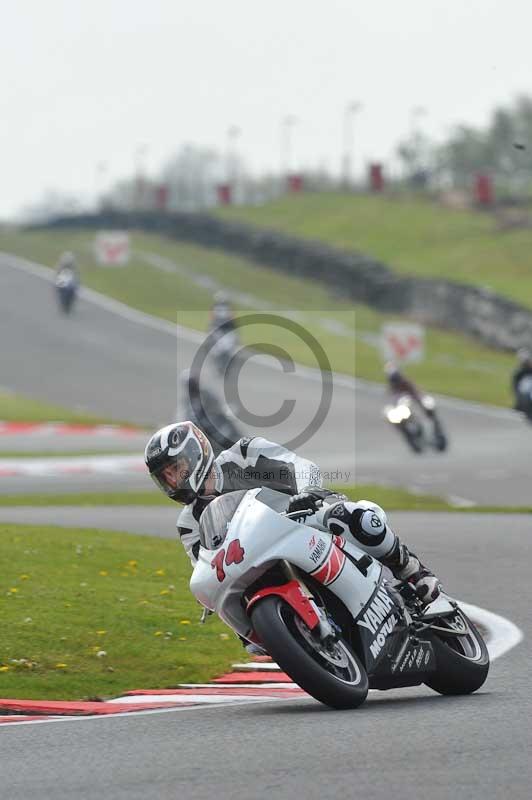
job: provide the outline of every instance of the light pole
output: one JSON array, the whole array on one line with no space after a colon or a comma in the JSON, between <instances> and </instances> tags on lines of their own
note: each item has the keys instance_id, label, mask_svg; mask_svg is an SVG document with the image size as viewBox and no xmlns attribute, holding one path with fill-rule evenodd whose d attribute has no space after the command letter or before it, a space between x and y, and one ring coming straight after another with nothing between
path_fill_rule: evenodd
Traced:
<instances>
[{"instance_id":1,"label":"light pole","mask_svg":"<svg viewBox=\"0 0 532 800\"><path fill-rule=\"evenodd\" d=\"M344 112L343 123L343 146L342 169L342 176L344 187L349 188L351 183L352 161L354 117L362 108L362 104L358 102L352 101L346 108Z\"/></svg>"},{"instance_id":2,"label":"light pole","mask_svg":"<svg viewBox=\"0 0 532 800\"><path fill-rule=\"evenodd\" d=\"M229 185L236 183L237 175L237 142L241 134L241 130L237 125L232 125L227 129L226 140L226 180Z\"/></svg>"},{"instance_id":3,"label":"light pole","mask_svg":"<svg viewBox=\"0 0 532 800\"><path fill-rule=\"evenodd\" d=\"M287 177L290 171L291 165L291 148L292 140L291 133L298 120L294 115L286 115L281 122L280 156L281 176L281 181Z\"/></svg>"},{"instance_id":4,"label":"light pole","mask_svg":"<svg viewBox=\"0 0 532 800\"><path fill-rule=\"evenodd\" d=\"M137 208L141 208L142 204L144 192L144 172L145 158L149 149L147 144L141 144L136 147L134 154L135 172L135 204Z\"/></svg>"},{"instance_id":5,"label":"light pole","mask_svg":"<svg viewBox=\"0 0 532 800\"><path fill-rule=\"evenodd\" d=\"M421 120L426 117L428 113L426 107L417 105L410 109L410 141L412 178L417 182L418 176L422 176L423 142L423 135L421 127Z\"/></svg>"},{"instance_id":6,"label":"light pole","mask_svg":"<svg viewBox=\"0 0 532 800\"><path fill-rule=\"evenodd\" d=\"M97 211L99 209L103 195L103 187L108 171L108 164L104 161L100 161L96 163L95 170L95 206Z\"/></svg>"}]
</instances>

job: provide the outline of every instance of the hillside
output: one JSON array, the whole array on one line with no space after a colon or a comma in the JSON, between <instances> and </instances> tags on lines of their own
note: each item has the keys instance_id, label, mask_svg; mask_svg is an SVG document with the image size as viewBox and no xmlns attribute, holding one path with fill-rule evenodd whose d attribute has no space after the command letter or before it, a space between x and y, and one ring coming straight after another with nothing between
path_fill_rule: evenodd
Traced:
<instances>
[{"instance_id":1,"label":"hillside","mask_svg":"<svg viewBox=\"0 0 532 800\"><path fill-rule=\"evenodd\" d=\"M367 195L350 195L330 193L305 193L297 196L288 196L264 206L226 208L217 212L224 217L280 230L300 237L321 240L337 247L359 250L380 259L400 273L430 277L441 277L491 288L496 292L532 308L532 229L499 231L493 216L487 213L453 210L425 201L402 197L392 198Z\"/></svg>"}]
</instances>

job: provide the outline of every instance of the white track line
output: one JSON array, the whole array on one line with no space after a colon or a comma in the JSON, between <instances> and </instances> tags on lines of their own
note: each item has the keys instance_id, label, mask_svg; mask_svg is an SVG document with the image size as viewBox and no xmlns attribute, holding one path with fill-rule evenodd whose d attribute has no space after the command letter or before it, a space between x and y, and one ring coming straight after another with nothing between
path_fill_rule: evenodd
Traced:
<instances>
[{"instance_id":1,"label":"white track line","mask_svg":"<svg viewBox=\"0 0 532 800\"><path fill-rule=\"evenodd\" d=\"M522 641L524 637L523 632L512 622L504 617L477 606L459 601L461 607L467 615L471 617L474 622L485 628L488 632L486 643L492 661L502 656Z\"/></svg>"}]
</instances>

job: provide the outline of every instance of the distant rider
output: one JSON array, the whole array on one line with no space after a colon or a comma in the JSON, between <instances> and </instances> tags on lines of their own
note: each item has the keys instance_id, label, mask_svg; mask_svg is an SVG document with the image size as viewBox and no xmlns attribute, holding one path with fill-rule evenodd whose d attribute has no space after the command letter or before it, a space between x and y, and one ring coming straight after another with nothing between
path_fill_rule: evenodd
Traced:
<instances>
[{"instance_id":1,"label":"distant rider","mask_svg":"<svg viewBox=\"0 0 532 800\"><path fill-rule=\"evenodd\" d=\"M192 370L187 369L180 374L180 388L183 399L182 409L178 409L178 414L191 421L207 434L216 455L226 448L232 446L241 436L237 421L228 405L217 395L205 386L200 386L199 376Z\"/></svg>"},{"instance_id":2,"label":"distant rider","mask_svg":"<svg viewBox=\"0 0 532 800\"><path fill-rule=\"evenodd\" d=\"M189 420L166 426L155 433L148 441L145 452L145 462L152 478L161 491L174 501L186 504L177 521L178 533L192 564L196 563L200 545L199 522L202 512L216 496L237 490L266 487L291 495L288 512L312 509L313 515L304 520L306 525L343 536L390 569L397 579L411 582L422 603L430 603L438 596L441 588L438 579L402 542L389 526L384 510L370 501L349 501L345 496L323 489L320 471L316 464L279 445L260 437L242 438L215 459L211 444L203 432Z\"/></svg>"},{"instance_id":3,"label":"distant rider","mask_svg":"<svg viewBox=\"0 0 532 800\"><path fill-rule=\"evenodd\" d=\"M529 378L531 382L525 381L532 387L532 352L527 348L520 348L517 352L518 364L512 376L512 387L515 398L514 408L517 410L523 410L528 398L528 403L530 403L530 398L532 394L532 388L528 390L526 394L523 390L524 386L524 378Z\"/></svg>"},{"instance_id":4,"label":"distant rider","mask_svg":"<svg viewBox=\"0 0 532 800\"><path fill-rule=\"evenodd\" d=\"M425 402L425 395L419 391L415 384L402 373L394 362L389 362L385 365L384 369L388 385L393 402L397 403L401 396L407 395L412 398L423 412L429 417L433 417L433 412L432 407L428 407Z\"/></svg>"},{"instance_id":5,"label":"distant rider","mask_svg":"<svg viewBox=\"0 0 532 800\"><path fill-rule=\"evenodd\" d=\"M233 309L228 297L224 292L217 292L214 297L214 301L211 308L210 325L211 331L216 330L221 336L227 333L236 331L237 326L234 315Z\"/></svg>"},{"instance_id":6,"label":"distant rider","mask_svg":"<svg viewBox=\"0 0 532 800\"><path fill-rule=\"evenodd\" d=\"M61 255L56 268L56 286L66 285L67 282L72 284L73 288L77 288L79 284L79 275L75 255L70 251L66 251Z\"/></svg>"}]
</instances>

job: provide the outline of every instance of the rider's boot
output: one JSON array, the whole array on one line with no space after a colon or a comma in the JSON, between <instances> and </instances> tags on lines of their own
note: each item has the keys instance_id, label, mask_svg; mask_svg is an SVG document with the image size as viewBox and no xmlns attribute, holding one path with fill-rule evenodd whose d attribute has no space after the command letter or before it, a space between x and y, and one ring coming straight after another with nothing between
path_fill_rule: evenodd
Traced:
<instances>
[{"instance_id":1,"label":"rider's boot","mask_svg":"<svg viewBox=\"0 0 532 800\"><path fill-rule=\"evenodd\" d=\"M380 558L381 562L391 570L395 578L402 581L407 581L413 585L417 595L423 604L427 605L435 600L441 592L441 585L439 579L425 566L419 560L415 554L411 553L397 536L396 541L392 550L387 556Z\"/></svg>"}]
</instances>

